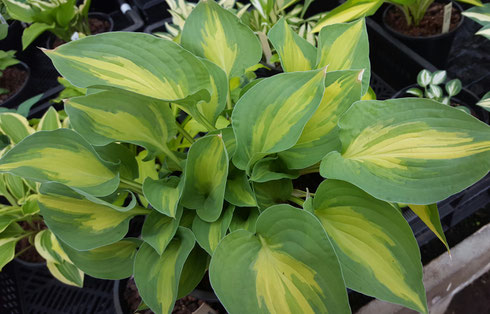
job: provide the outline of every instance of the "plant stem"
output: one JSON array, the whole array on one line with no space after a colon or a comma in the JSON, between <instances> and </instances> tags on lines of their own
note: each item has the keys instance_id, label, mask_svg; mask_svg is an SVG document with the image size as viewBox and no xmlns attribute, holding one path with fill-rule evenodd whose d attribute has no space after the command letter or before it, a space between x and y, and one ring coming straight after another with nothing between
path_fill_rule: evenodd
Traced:
<instances>
[{"instance_id":1,"label":"plant stem","mask_svg":"<svg viewBox=\"0 0 490 314\"><path fill-rule=\"evenodd\" d=\"M178 130L191 144L195 142L195 141L191 135L177 122L176 121L176 125Z\"/></svg>"},{"instance_id":2,"label":"plant stem","mask_svg":"<svg viewBox=\"0 0 490 314\"><path fill-rule=\"evenodd\" d=\"M292 195L291 195L288 200L302 207L303 207L304 202L305 201L301 199Z\"/></svg>"},{"instance_id":3,"label":"plant stem","mask_svg":"<svg viewBox=\"0 0 490 314\"><path fill-rule=\"evenodd\" d=\"M121 184L120 185L121 187L126 188L138 194L144 195L143 194L142 185L136 182L129 180L125 179L121 177L120 180Z\"/></svg>"},{"instance_id":4,"label":"plant stem","mask_svg":"<svg viewBox=\"0 0 490 314\"><path fill-rule=\"evenodd\" d=\"M174 154L174 152L169 149L166 149L164 153L165 153L167 157L171 159L175 163L179 170L182 170L182 168L180 164L181 160Z\"/></svg>"},{"instance_id":5,"label":"plant stem","mask_svg":"<svg viewBox=\"0 0 490 314\"><path fill-rule=\"evenodd\" d=\"M14 256L14 258L16 258L24 253L28 250L32 248L34 246L30 245L29 246L16 253Z\"/></svg>"},{"instance_id":6,"label":"plant stem","mask_svg":"<svg viewBox=\"0 0 490 314\"><path fill-rule=\"evenodd\" d=\"M312 193L309 193L298 189L294 189L292 193L293 196L296 197L307 197L309 194L309 196L313 196L316 194Z\"/></svg>"},{"instance_id":7,"label":"plant stem","mask_svg":"<svg viewBox=\"0 0 490 314\"><path fill-rule=\"evenodd\" d=\"M151 213L153 211L150 209L146 208L136 205L132 210L131 208L131 213L134 213L136 215L146 215Z\"/></svg>"},{"instance_id":8,"label":"plant stem","mask_svg":"<svg viewBox=\"0 0 490 314\"><path fill-rule=\"evenodd\" d=\"M314 165L304 169L300 170L300 175L310 174L313 173L317 173L319 172L320 164L318 163Z\"/></svg>"}]
</instances>

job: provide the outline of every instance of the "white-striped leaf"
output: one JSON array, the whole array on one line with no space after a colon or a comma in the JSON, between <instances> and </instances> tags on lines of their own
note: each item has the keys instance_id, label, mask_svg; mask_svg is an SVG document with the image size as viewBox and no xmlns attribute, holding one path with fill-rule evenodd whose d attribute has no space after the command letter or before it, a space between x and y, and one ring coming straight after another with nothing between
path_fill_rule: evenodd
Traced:
<instances>
[{"instance_id":1,"label":"white-striped leaf","mask_svg":"<svg viewBox=\"0 0 490 314\"><path fill-rule=\"evenodd\" d=\"M26 137L33 133L34 133L34 129L30 126L26 118L16 113L2 113L0 116L0 131L4 134L8 136L13 144L17 144Z\"/></svg>"},{"instance_id":2,"label":"white-striped leaf","mask_svg":"<svg viewBox=\"0 0 490 314\"><path fill-rule=\"evenodd\" d=\"M422 281L422 268L418 245L408 224L400 213L389 204L374 198L360 189L346 182L335 180L326 180L318 187L313 201L314 213L320 220L332 242L339 258L347 287L360 292L383 300L400 304L421 312L427 312L427 307L425 291Z\"/></svg>"},{"instance_id":3,"label":"white-striped leaf","mask_svg":"<svg viewBox=\"0 0 490 314\"><path fill-rule=\"evenodd\" d=\"M490 127L470 115L456 109L428 99L407 98L383 101L357 101L340 119L339 123L342 148L341 152L331 152L322 161L320 172L324 177L347 181L361 188L378 199L408 204L430 204L442 200L474 183L488 173L490 166Z\"/></svg>"},{"instance_id":4,"label":"white-striped leaf","mask_svg":"<svg viewBox=\"0 0 490 314\"><path fill-rule=\"evenodd\" d=\"M321 224L312 214L288 205L276 205L263 212L257 220L256 233L240 230L231 233L222 240L213 255L210 266L210 280L215 292L229 313L350 313L347 295L336 254Z\"/></svg>"}]
</instances>

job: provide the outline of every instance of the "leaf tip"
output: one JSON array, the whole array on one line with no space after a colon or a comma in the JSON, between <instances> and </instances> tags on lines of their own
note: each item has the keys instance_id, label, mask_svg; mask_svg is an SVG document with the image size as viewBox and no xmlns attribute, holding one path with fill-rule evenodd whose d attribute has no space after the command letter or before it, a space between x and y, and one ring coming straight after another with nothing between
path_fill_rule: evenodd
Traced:
<instances>
[{"instance_id":1,"label":"leaf tip","mask_svg":"<svg viewBox=\"0 0 490 314\"><path fill-rule=\"evenodd\" d=\"M357 78L358 82L362 82L363 74L364 76L365 69L362 69L359 73Z\"/></svg>"}]
</instances>

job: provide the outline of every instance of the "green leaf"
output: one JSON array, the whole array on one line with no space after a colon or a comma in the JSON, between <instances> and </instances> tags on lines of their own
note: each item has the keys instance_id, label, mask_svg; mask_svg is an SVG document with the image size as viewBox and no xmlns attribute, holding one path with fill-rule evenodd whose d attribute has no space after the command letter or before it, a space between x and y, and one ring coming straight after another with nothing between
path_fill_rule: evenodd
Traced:
<instances>
[{"instance_id":1,"label":"green leaf","mask_svg":"<svg viewBox=\"0 0 490 314\"><path fill-rule=\"evenodd\" d=\"M215 221L211 223L204 221L197 216L194 219L192 226L192 230L198 243L209 255L213 255L213 253L218 245L219 241L224 238L227 232L232 219L235 206L229 205L221 214L221 216Z\"/></svg>"},{"instance_id":2,"label":"green leaf","mask_svg":"<svg viewBox=\"0 0 490 314\"><path fill-rule=\"evenodd\" d=\"M24 29L24 31L22 35L22 49L24 50L35 40L43 33L49 30L53 30L56 26L54 23L50 24L35 22L28 27Z\"/></svg>"},{"instance_id":3,"label":"green leaf","mask_svg":"<svg viewBox=\"0 0 490 314\"><path fill-rule=\"evenodd\" d=\"M241 230L231 233L221 241L211 260L210 269L210 280L215 292L228 312L235 313L349 313L350 311L341 271L334 249L320 223L312 214L288 205L278 205L269 208L261 214L257 221L257 233Z\"/></svg>"},{"instance_id":4,"label":"green leaf","mask_svg":"<svg viewBox=\"0 0 490 314\"><path fill-rule=\"evenodd\" d=\"M6 173L3 177L8 188L8 189L12 195L15 199L19 200L26 196L26 194L28 191L26 187L22 178L18 176Z\"/></svg>"},{"instance_id":5,"label":"green leaf","mask_svg":"<svg viewBox=\"0 0 490 314\"><path fill-rule=\"evenodd\" d=\"M374 14L377 10L384 2L384 0L348 0L343 3L334 9L330 11L318 21L317 25L313 28L312 32L316 33L321 31L325 26L339 23L343 23L348 22L367 16Z\"/></svg>"},{"instance_id":6,"label":"green leaf","mask_svg":"<svg viewBox=\"0 0 490 314\"><path fill-rule=\"evenodd\" d=\"M490 3L486 3L482 6L475 6L463 12L462 14L483 26L489 25L490 21Z\"/></svg>"},{"instance_id":7,"label":"green leaf","mask_svg":"<svg viewBox=\"0 0 490 314\"><path fill-rule=\"evenodd\" d=\"M62 76L77 87L84 88L94 87L100 89L107 89L116 88L157 99L170 101L185 99L209 88L209 76L205 67L197 58L174 42L143 33L117 32L111 32L87 37L62 45L53 50L44 50Z\"/></svg>"},{"instance_id":8,"label":"green leaf","mask_svg":"<svg viewBox=\"0 0 490 314\"><path fill-rule=\"evenodd\" d=\"M39 122L37 129L38 130L42 130L49 131L57 129L62 127L61 124L58 113L54 108L55 107L50 107L45 113Z\"/></svg>"},{"instance_id":9,"label":"green leaf","mask_svg":"<svg viewBox=\"0 0 490 314\"><path fill-rule=\"evenodd\" d=\"M411 88L407 90L406 93L409 94L416 96L420 98L424 97L423 96L423 92L420 89L416 88Z\"/></svg>"},{"instance_id":10,"label":"green leaf","mask_svg":"<svg viewBox=\"0 0 490 314\"><path fill-rule=\"evenodd\" d=\"M420 71L417 77L417 81L418 85L425 88L426 87L431 83L432 77L432 73L429 71L425 69L421 71Z\"/></svg>"},{"instance_id":11,"label":"green leaf","mask_svg":"<svg viewBox=\"0 0 490 314\"><path fill-rule=\"evenodd\" d=\"M142 232L141 234L144 241L152 246L156 250L159 255L161 255L174 236L178 229L183 210L181 208L177 213L176 217L172 218L157 212L153 211L147 216L143 225Z\"/></svg>"},{"instance_id":12,"label":"green leaf","mask_svg":"<svg viewBox=\"0 0 490 314\"><path fill-rule=\"evenodd\" d=\"M305 125L318 107L323 96L325 73L323 69L313 71L284 73L263 80L248 91L237 103L232 114L232 125L236 138L237 144L233 162L236 167L249 173L256 162L267 155L286 150L296 143Z\"/></svg>"},{"instance_id":13,"label":"green leaf","mask_svg":"<svg viewBox=\"0 0 490 314\"><path fill-rule=\"evenodd\" d=\"M443 70L439 70L434 72L433 72L431 76L431 81L430 83L434 85L438 85L443 84L447 77L447 72Z\"/></svg>"},{"instance_id":14,"label":"green leaf","mask_svg":"<svg viewBox=\"0 0 490 314\"><path fill-rule=\"evenodd\" d=\"M490 111L490 92L487 92L482 98L481 100L477 102L477 105L483 108L488 111Z\"/></svg>"},{"instance_id":15,"label":"green leaf","mask_svg":"<svg viewBox=\"0 0 490 314\"><path fill-rule=\"evenodd\" d=\"M34 129L31 128L26 118L16 113L2 113L0 116L0 131L9 137L13 144L17 144L25 138L31 134L34 133Z\"/></svg>"},{"instance_id":16,"label":"green leaf","mask_svg":"<svg viewBox=\"0 0 490 314\"><path fill-rule=\"evenodd\" d=\"M78 250L87 250L111 244L120 240L125 236L128 230L129 223L129 219L140 214L147 213L147 210L135 208L129 211L124 212L118 211L108 206L97 204L87 200L82 196L74 192L69 188L57 183L46 183L41 186L39 200L40 209L43 217L50 230L61 240L72 247Z\"/></svg>"},{"instance_id":17,"label":"green leaf","mask_svg":"<svg viewBox=\"0 0 490 314\"><path fill-rule=\"evenodd\" d=\"M441 241L446 247L449 252L449 246L446 239L441 223L438 210L437 204L431 204L429 205L408 205L413 212L424 222L427 226Z\"/></svg>"},{"instance_id":18,"label":"green leaf","mask_svg":"<svg viewBox=\"0 0 490 314\"><path fill-rule=\"evenodd\" d=\"M34 244L37 252L46 260L48 269L49 269L52 275L60 281L66 284L78 287L83 287L84 273L73 264L60 245L60 244L54 235L50 230L46 229L36 234Z\"/></svg>"},{"instance_id":19,"label":"green leaf","mask_svg":"<svg viewBox=\"0 0 490 314\"><path fill-rule=\"evenodd\" d=\"M429 87L428 91L433 97L430 98L434 98L439 99L443 96L443 92L442 88L436 85L434 85L430 84Z\"/></svg>"},{"instance_id":20,"label":"green leaf","mask_svg":"<svg viewBox=\"0 0 490 314\"><path fill-rule=\"evenodd\" d=\"M490 166L490 127L471 116L456 109L437 102L425 99L407 98L383 101L357 101L342 117L339 122L342 152L331 152L323 159L320 169L321 176L347 181L361 188L378 199L409 204L429 204L437 202L471 185L486 175Z\"/></svg>"},{"instance_id":21,"label":"green leaf","mask_svg":"<svg viewBox=\"0 0 490 314\"><path fill-rule=\"evenodd\" d=\"M279 159L277 155L273 157L267 157L258 161L254 166L251 174L250 181L259 182L265 182L275 180L279 180L284 178L295 179L299 177L299 171L293 170L289 170L286 164L283 160Z\"/></svg>"},{"instance_id":22,"label":"green leaf","mask_svg":"<svg viewBox=\"0 0 490 314\"><path fill-rule=\"evenodd\" d=\"M313 201L314 213L320 220L333 244L340 262L347 287L365 294L387 301L403 305L420 312L427 313L427 307L425 291L422 281L422 269L418 245L408 224L399 211L395 210L390 204L376 199L360 189L346 182L334 180L326 180L318 187Z\"/></svg>"},{"instance_id":23,"label":"green leaf","mask_svg":"<svg viewBox=\"0 0 490 314\"><path fill-rule=\"evenodd\" d=\"M269 207L276 204L286 203L291 195L293 188L292 181L289 179L280 179L282 180L263 182L265 183L253 183L253 187L258 205L261 210L264 210Z\"/></svg>"},{"instance_id":24,"label":"green leaf","mask_svg":"<svg viewBox=\"0 0 490 314\"><path fill-rule=\"evenodd\" d=\"M23 238L23 231L21 227L17 224L10 224L4 231L0 233L0 272L4 266L8 264L10 261L14 259L15 253L15 248L18 241Z\"/></svg>"},{"instance_id":25,"label":"green leaf","mask_svg":"<svg viewBox=\"0 0 490 314\"><path fill-rule=\"evenodd\" d=\"M291 29L284 18L281 18L271 29L268 34L269 39L279 55L282 67L285 72L306 71L312 70L316 64L316 54L317 56L316 48Z\"/></svg>"},{"instance_id":26,"label":"green leaf","mask_svg":"<svg viewBox=\"0 0 490 314\"><path fill-rule=\"evenodd\" d=\"M225 195L225 200L230 203L237 206L257 206L257 201L256 203L255 197L245 172L234 167L232 163L230 163L228 177L226 184Z\"/></svg>"},{"instance_id":27,"label":"green leaf","mask_svg":"<svg viewBox=\"0 0 490 314\"><path fill-rule=\"evenodd\" d=\"M17 107L17 113L25 117L27 117L29 114L31 107L35 104L42 98L43 94L39 94L35 96L30 98L22 103Z\"/></svg>"},{"instance_id":28,"label":"green leaf","mask_svg":"<svg viewBox=\"0 0 490 314\"><path fill-rule=\"evenodd\" d=\"M69 116L71 125L89 142L94 145L105 145L115 141L121 141L138 145L144 147L154 154L163 153L167 154L169 149L166 143L176 134L176 126L170 108L166 102L137 95L116 91L105 91L69 99L65 105L65 109Z\"/></svg>"},{"instance_id":29,"label":"green leaf","mask_svg":"<svg viewBox=\"0 0 490 314\"><path fill-rule=\"evenodd\" d=\"M187 258L183 267L180 279L177 299L183 298L191 293L197 286L203 278L206 272L209 260L209 255L199 246L196 244Z\"/></svg>"},{"instance_id":30,"label":"green leaf","mask_svg":"<svg viewBox=\"0 0 490 314\"><path fill-rule=\"evenodd\" d=\"M138 179L139 173L138 164L135 157L134 153L129 150L124 144L111 143L104 146L94 146L95 150L102 159L112 163L119 164L119 169L120 177L130 180Z\"/></svg>"},{"instance_id":31,"label":"green leaf","mask_svg":"<svg viewBox=\"0 0 490 314\"><path fill-rule=\"evenodd\" d=\"M207 59L219 66L226 74L229 78L237 76L241 76L246 69L256 64L260 61L262 54L260 42L253 32L246 26L232 13L226 10L212 0L200 1L192 11L186 20L182 33L181 42L182 46L196 55Z\"/></svg>"},{"instance_id":32,"label":"green leaf","mask_svg":"<svg viewBox=\"0 0 490 314\"><path fill-rule=\"evenodd\" d=\"M175 238L171 241L161 256L148 244L143 243L136 255L134 266L134 279L139 292L144 302L156 313L171 313L178 294L179 282L184 264L194 246L195 242L192 232L188 229L180 227Z\"/></svg>"},{"instance_id":33,"label":"green leaf","mask_svg":"<svg viewBox=\"0 0 490 314\"><path fill-rule=\"evenodd\" d=\"M55 181L96 196L103 196L108 195L115 191L119 183L119 178L116 165L102 160L91 146L77 133L68 129L59 129L51 131L43 131L37 132L27 137L8 152L0 160L0 172L8 172L29 179L41 182Z\"/></svg>"},{"instance_id":34,"label":"green leaf","mask_svg":"<svg viewBox=\"0 0 490 314\"><path fill-rule=\"evenodd\" d=\"M364 70L358 71L347 70L349 71L339 71L328 73L326 77L326 86L323 98L318 108L305 126L299 139L293 147L283 152L279 152L279 157L286 162L289 169L302 169L313 165L321 160L329 151L339 150L341 145L338 135L338 128L337 124L340 116L356 101L360 100L361 96L361 84Z\"/></svg>"},{"instance_id":35,"label":"green leaf","mask_svg":"<svg viewBox=\"0 0 490 314\"><path fill-rule=\"evenodd\" d=\"M176 217L178 207L183 188L183 180L175 176L171 176L166 178L158 180L154 180L149 177L146 178L143 185L143 192L145 197L152 206L155 209L161 213L170 217Z\"/></svg>"},{"instance_id":36,"label":"green leaf","mask_svg":"<svg viewBox=\"0 0 490 314\"><path fill-rule=\"evenodd\" d=\"M130 238L126 238L112 244L85 251L78 251L68 245L61 242L62 247L73 263L79 268L87 274L93 277L102 279L117 280L130 277L133 273L134 260L137 250L141 243L140 239Z\"/></svg>"},{"instance_id":37,"label":"green leaf","mask_svg":"<svg viewBox=\"0 0 490 314\"><path fill-rule=\"evenodd\" d=\"M365 21L364 19L362 19L350 23L329 25L323 28L320 32L318 38L318 46L317 67L327 67L327 72L343 70L360 70L364 69L364 73L360 76L362 79L362 96L368 91L371 75L369 55L369 44Z\"/></svg>"},{"instance_id":38,"label":"green leaf","mask_svg":"<svg viewBox=\"0 0 490 314\"><path fill-rule=\"evenodd\" d=\"M205 221L210 222L214 221L220 217L224 199L226 180L228 173L228 158L224 143L221 136L217 135L211 135L199 139L193 144L189 150L185 171L185 178L184 189L181 199L181 203L184 207L197 210L198 216Z\"/></svg>"},{"instance_id":39,"label":"green leaf","mask_svg":"<svg viewBox=\"0 0 490 314\"><path fill-rule=\"evenodd\" d=\"M230 232L233 232L241 229L246 230L250 232L255 233L256 229L256 222L260 214L258 208L254 207L237 207L232 218L229 228Z\"/></svg>"},{"instance_id":40,"label":"green leaf","mask_svg":"<svg viewBox=\"0 0 490 314\"><path fill-rule=\"evenodd\" d=\"M458 79L454 79L450 81L445 85L445 87L446 91L450 97L452 97L456 95L460 92L462 88L462 84L460 80Z\"/></svg>"}]
</instances>

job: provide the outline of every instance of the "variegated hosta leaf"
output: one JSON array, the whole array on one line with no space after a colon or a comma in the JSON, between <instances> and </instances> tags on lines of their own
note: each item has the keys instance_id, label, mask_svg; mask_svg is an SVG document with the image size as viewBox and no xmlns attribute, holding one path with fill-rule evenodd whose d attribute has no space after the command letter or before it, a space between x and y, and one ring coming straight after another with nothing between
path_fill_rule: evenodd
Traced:
<instances>
[{"instance_id":1,"label":"variegated hosta leaf","mask_svg":"<svg viewBox=\"0 0 490 314\"><path fill-rule=\"evenodd\" d=\"M95 151L97 152L102 159L114 163L119 164L119 169L120 177L130 180L133 180L139 177L138 165L135 154L131 151L123 144L113 143L103 146L94 146Z\"/></svg>"},{"instance_id":2,"label":"variegated hosta leaf","mask_svg":"<svg viewBox=\"0 0 490 314\"><path fill-rule=\"evenodd\" d=\"M8 189L14 198L18 200L21 199L26 196L26 194L28 191L27 187L26 187L22 178L18 176L7 173L5 173L3 177L5 181L5 183Z\"/></svg>"},{"instance_id":3,"label":"variegated hosta leaf","mask_svg":"<svg viewBox=\"0 0 490 314\"><path fill-rule=\"evenodd\" d=\"M325 87L325 69L312 71L284 73L265 79L250 89L237 103L232 114L232 124L237 143L236 151L232 161L237 168L250 172L254 164L266 155L286 150L296 143L305 125L318 107L322 98Z\"/></svg>"},{"instance_id":4,"label":"variegated hosta leaf","mask_svg":"<svg viewBox=\"0 0 490 314\"><path fill-rule=\"evenodd\" d=\"M144 302L156 313L171 313L178 294L179 282L184 264L195 244L195 240L192 232L188 229L180 227L175 237L169 244L161 256L147 243L143 243L136 255L134 266L134 279L139 292Z\"/></svg>"},{"instance_id":5,"label":"variegated hosta leaf","mask_svg":"<svg viewBox=\"0 0 490 314\"><path fill-rule=\"evenodd\" d=\"M477 105L483 108L488 111L490 111L490 92L487 92L482 98L481 100L477 102ZM490 26L490 21L489 24ZM489 6L490 8L490 5Z\"/></svg>"},{"instance_id":6,"label":"variegated hosta leaf","mask_svg":"<svg viewBox=\"0 0 490 314\"><path fill-rule=\"evenodd\" d=\"M134 208L130 211L122 212L101 204L97 204L87 200L82 196L74 192L70 189L58 183L46 183L41 186L41 194L38 199L42 215L50 230L61 240L72 247L78 250L88 250L116 242L123 238L127 234L129 223L129 219L137 215L146 214L148 210L140 208Z\"/></svg>"},{"instance_id":7,"label":"variegated hosta leaf","mask_svg":"<svg viewBox=\"0 0 490 314\"><path fill-rule=\"evenodd\" d=\"M225 189L228 172L228 158L224 143L220 135L212 135L201 138L193 143L188 153L185 171L185 178L184 189L181 199L181 203L184 207L197 210L198 216L205 221L210 222L214 221L219 218L221 213L224 199Z\"/></svg>"},{"instance_id":8,"label":"variegated hosta leaf","mask_svg":"<svg viewBox=\"0 0 490 314\"><path fill-rule=\"evenodd\" d=\"M235 167L230 162L228 177L226 185L225 194L225 200L230 203L237 206L257 206L257 201L255 200L255 196L247 177L244 171L240 170Z\"/></svg>"},{"instance_id":9,"label":"variegated hosta leaf","mask_svg":"<svg viewBox=\"0 0 490 314\"><path fill-rule=\"evenodd\" d=\"M22 219L24 216L21 210L17 208L13 207L9 207L7 208L2 208L0 211L0 233L4 232L12 223Z\"/></svg>"},{"instance_id":10,"label":"variegated hosta leaf","mask_svg":"<svg viewBox=\"0 0 490 314\"><path fill-rule=\"evenodd\" d=\"M23 230L17 223L13 223L8 226L5 230L0 233L0 272L4 266L10 262L14 258L15 254L15 248L18 241L23 238Z\"/></svg>"},{"instance_id":11,"label":"variegated hosta leaf","mask_svg":"<svg viewBox=\"0 0 490 314\"><path fill-rule=\"evenodd\" d=\"M339 122L342 151L329 153L323 160L320 169L322 176L333 179L338 179L350 182L377 198L388 201L410 204L431 204L444 199L476 182L486 174L490 167L490 127L469 115L456 109L428 99L405 98L385 101L361 101L354 104L342 117Z\"/></svg>"},{"instance_id":12,"label":"variegated hosta leaf","mask_svg":"<svg viewBox=\"0 0 490 314\"><path fill-rule=\"evenodd\" d=\"M102 160L91 146L77 133L68 129L59 129L51 131L43 131L37 132L27 137L8 152L0 160L0 171L12 173L19 176L40 182L55 181L96 196L105 196L114 192L119 183L118 168L115 164Z\"/></svg>"},{"instance_id":13,"label":"variegated hosta leaf","mask_svg":"<svg viewBox=\"0 0 490 314\"><path fill-rule=\"evenodd\" d=\"M193 55L172 41L141 33L117 32L111 32L87 37L65 44L53 50L44 50L62 76L75 86L83 88L94 87L101 89L117 88L138 94L162 100L171 101L184 99L209 88L209 75L203 64Z\"/></svg>"},{"instance_id":14,"label":"variegated hosta leaf","mask_svg":"<svg viewBox=\"0 0 490 314\"><path fill-rule=\"evenodd\" d=\"M240 22L239 18L219 5L213 0L200 1L186 20L182 34L181 41L182 46L197 55L211 61L223 69L229 78L237 76L241 76L246 69L256 64L260 61L262 54L260 42L253 32L246 26Z\"/></svg>"},{"instance_id":15,"label":"variegated hosta leaf","mask_svg":"<svg viewBox=\"0 0 490 314\"><path fill-rule=\"evenodd\" d=\"M143 192L145 197L155 210L159 211L161 213L170 217L175 217L176 215L179 203L180 197L182 193L184 180L181 179L175 176L171 176L166 178L158 180L154 180L149 177L146 178L143 185Z\"/></svg>"},{"instance_id":16,"label":"variegated hosta leaf","mask_svg":"<svg viewBox=\"0 0 490 314\"><path fill-rule=\"evenodd\" d=\"M235 206L229 205L221 214L221 216L215 221L210 223L204 221L197 216L194 219L192 226L192 230L199 245L209 253L209 255L212 255L222 238L224 238L227 232L232 219Z\"/></svg>"},{"instance_id":17,"label":"variegated hosta leaf","mask_svg":"<svg viewBox=\"0 0 490 314\"><path fill-rule=\"evenodd\" d=\"M348 22L366 16L373 14L385 1L383 0L348 0L343 3L334 9L330 11L318 21L317 25L313 28L312 32L320 32L325 26L335 24ZM398 2L397 0L392 2Z\"/></svg>"},{"instance_id":18,"label":"variegated hosta leaf","mask_svg":"<svg viewBox=\"0 0 490 314\"><path fill-rule=\"evenodd\" d=\"M449 252L449 246L446 239L441 223L438 210L437 204L431 204L429 205L408 205L413 212L424 222L427 226L441 241L446 247Z\"/></svg>"},{"instance_id":19,"label":"variegated hosta leaf","mask_svg":"<svg viewBox=\"0 0 490 314\"><path fill-rule=\"evenodd\" d=\"M323 67L328 65L328 71L349 70L353 69L358 70L364 69L364 73L362 76L362 96L368 91L371 73L369 55L369 44L365 21L364 19L362 19L350 23L330 25L323 28L319 34L318 52L317 63L317 67Z\"/></svg>"},{"instance_id":20,"label":"variegated hosta leaf","mask_svg":"<svg viewBox=\"0 0 490 314\"><path fill-rule=\"evenodd\" d=\"M279 159L278 156L273 156L271 157L267 157L260 160L254 165L251 176L250 177L250 181L259 182L264 182L283 179L284 178L295 179L299 177L299 171L295 170L290 170L282 159Z\"/></svg>"},{"instance_id":21,"label":"variegated hosta leaf","mask_svg":"<svg viewBox=\"0 0 490 314\"><path fill-rule=\"evenodd\" d=\"M126 238L108 245L85 251L79 251L61 242L61 244L64 250L74 264L87 274L93 277L102 279L117 280L130 277L133 273L134 259L138 248L141 244L141 240L134 238Z\"/></svg>"},{"instance_id":22,"label":"variegated hosta leaf","mask_svg":"<svg viewBox=\"0 0 490 314\"><path fill-rule=\"evenodd\" d=\"M347 295L336 254L320 223L312 214L288 205L277 205L269 208L258 217L255 234L242 229L231 233L222 240L213 255L210 266L210 280L215 292L228 312L239 313L350 313Z\"/></svg>"},{"instance_id":23,"label":"variegated hosta leaf","mask_svg":"<svg viewBox=\"0 0 490 314\"><path fill-rule=\"evenodd\" d=\"M257 207L236 207L232 220L229 227L230 232L233 232L237 230L242 229L255 233L256 229L256 222L258 218L260 213Z\"/></svg>"},{"instance_id":24,"label":"variegated hosta leaf","mask_svg":"<svg viewBox=\"0 0 490 314\"><path fill-rule=\"evenodd\" d=\"M347 71L337 71L327 74L324 95L318 108L305 126L299 139L293 147L283 152L279 152L279 157L286 162L289 169L300 169L308 167L320 161L329 152L340 149L341 145L338 135L338 128L337 124L340 116L356 101L359 101L361 96L361 82L364 70L357 71L349 70Z\"/></svg>"},{"instance_id":25,"label":"variegated hosta leaf","mask_svg":"<svg viewBox=\"0 0 490 314\"><path fill-rule=\"evenodd\" d=\"M53 276L62 282L66 284L79 287L83 287L84 273L73 264L60 245L60 244L54 235L50 230L46 229L36 234L34 243L37 251L47 262L47 266Z\"/></svg>"},{"instance_id":26,"label":"variegated hosta leaf","mask_svg":"<svg viewBox=\"0 0 490 314\"><path fill-rule=\"evenodd\" d=\"M65 103L65 109L69 116L72 127L76 130L89 142L94 145L105 145L115 141L127 142L145 147L152 153L167 153L169 149L166 144L176 133L176 126L168 103L159 100L114 90L115 91L105 91L80 97L72 98Z\"/></svg>"},{"instance_id":27,"label":"variegated hosta leaf","mask_svg":"<svg viewBox=\"0 0 490 314\"><path fill-rule=\"evenodd\" d=\"M269 207L273 205L287 202L293 190L293 187L291 179L280 179L282 180L269 181L261 183L255 182L253 184L253 188L258 205L258 206L262 211Z\"/></svg>"},{"instance_id":28,"label":"variegated hosta leaf","mask_svg":"<svg viewBox=\"0 0 490 314\"><path fill-rule=\"evenodd\" d=\"M199 245L195 245L184 264L181 275L179 284L178 293L177 299L183 298L192 292L202 280L206 272L209 261L209 256Z\"/></svg>"},{"instance_id":29,"label":"variegated hosta leaf","mask_svg":"<svg viewBox=\"0 0 490 314\"><path fill-rule=\"evenodd\" d=\"M285 72L306 71L312 70L316 64L317 53L316 48L291 29L284 18L281 18L268 33L269 39L278 53L281 60L282 67Z\"/></svg>"},{"instance_id":30,"label":"variegated hosta leaf","mask_svg":"<svg viewBox=\"0 0 490 314\"><path fill-rule=\"evenodd\" d=\"M33 133L34 133L34 129L29 126L27 119L19 114L15 113L2 113L0 116L0 131L4 134L8 136L13 144L17 144L26 137Z\"/></svg>"},{"instance_id":31,"label":"variegated hosta leaf","mask_svg":"<svg viewBox=\"0 0 490 314\"><path fill-rule=\"evenodd\" d=\"M62 127L60 121L58 112L56 111L54 107L50 107L45 113L42 117L37 127L37 131L42 130L48 131L57 129Z\"/></svg>"},{"instance_id":32,"label":"variegated hosta leaf","mask_svg":"<svg viewBox=\"0 0 490 314\"><path fill-rule=\"evenodd\" d=\"M314 213L320 220L333 244L339 258L347 287L368 295L391 302L398 303L421 312L427 312L425 291L422 281L422 268L419 249L417 243L409 226L399 211L395 210L390 204L376 199L360 189L346 182L326 179L318 188L313 201Z\"/></svg>"},{"instance_id":33,"label":"variegated hosta leaf","mask_svg":"<svg viewBox=\"0 0 490 314\"><path fill-rule=\"evenodd\" d=\"M224 71L218 66L212 62L205 59L200 59L207 69L210 75L210 87L211 96L209 101L203 101L199 102L196 106L200 113L214 126L218 117L221 112L225 109L228 95L228 80L226 75Z\"/></svg>"},{"instance_id":34,"label":"variegated hosta leaf","mask_svg":"<svg viewBox=\"0 0 490 314\"><path fill-rule=\"evenodd\" d=\"M167 216L155 211L153 211L147 216L143 225L142 232L142 237L144 241L152 246L156 250L159 255L161 255L174 236L177 231L182 215L183 209L181 208L177 213L175 218Z\"/></svg>"}]
</instances>

